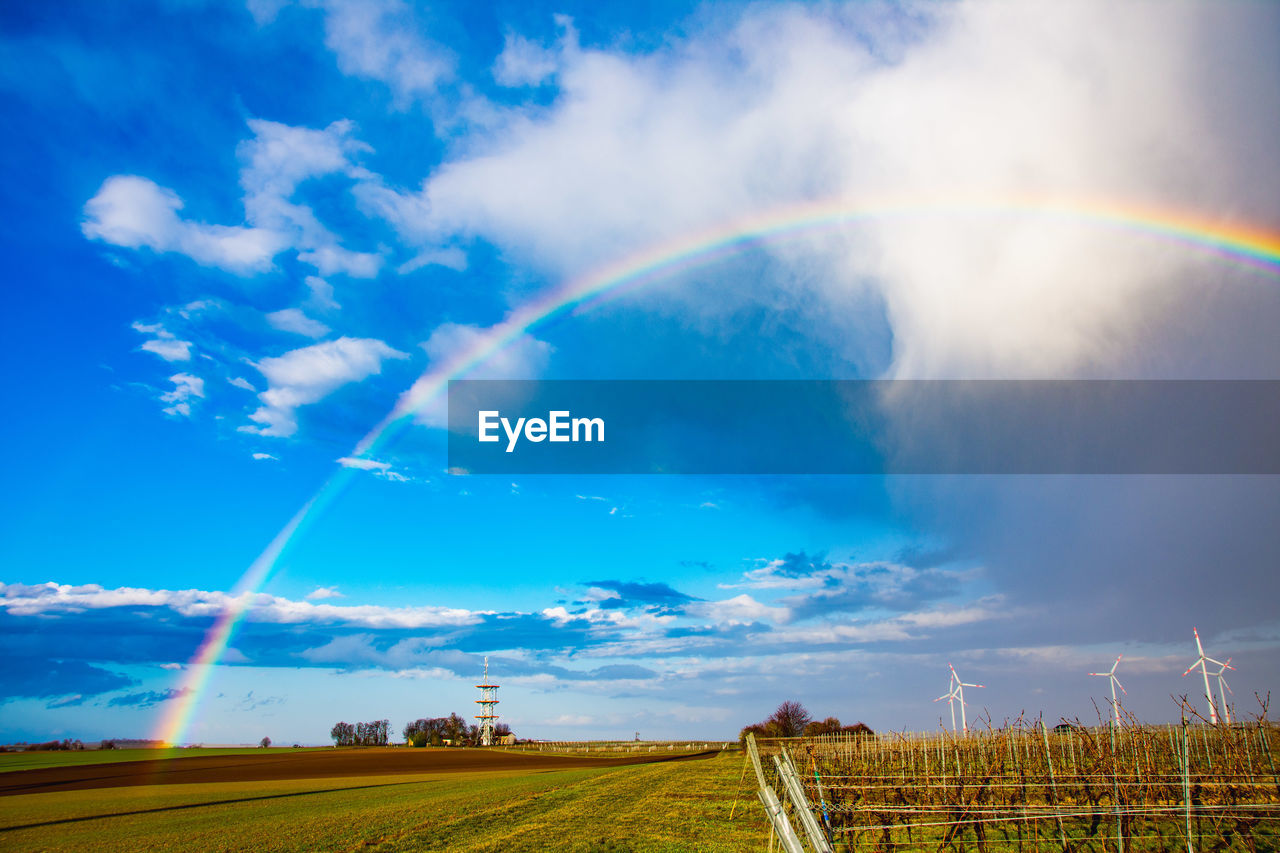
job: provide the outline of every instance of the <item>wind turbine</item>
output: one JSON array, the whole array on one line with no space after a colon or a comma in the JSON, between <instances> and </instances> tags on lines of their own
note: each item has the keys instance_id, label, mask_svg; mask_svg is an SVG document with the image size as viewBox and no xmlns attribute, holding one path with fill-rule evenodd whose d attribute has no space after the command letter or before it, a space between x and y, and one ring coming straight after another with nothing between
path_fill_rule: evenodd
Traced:
<instances>
[{"instance_id":1,"label":"wind turbine","mask_svg":"<svg viewBox=\"0 0 1280 853\"><path fill-rule=\"evenodd\" d=\"M1216 703L1211 691L1207 669L1207 664L1211 663L1226 667L1224 663L1208 657L1204 652L1198 630L1193 627L1199 658L1183 673L1183 678L1197 668L1201 669L1204 682L1205 696L1209 705L1211 724L1217 725L1218 721Z\"/></svg>"},{"instance_id":2,"label":"wind turbine","mask_svg":"<svg viewBox=\"0 0 1280 853\"><path fill-rule=\"evenodd\" d=\"M1115 673L1118 664L1123 657L1119 654L1110 670L1106 672L1093 672L1087 673L1091 676L1108 677L1110 681L1115 726L1120 728L1121 722L1119 712L1119 703L1116 696L1116 687L1119 686L1122 693L1128 695Z\"/></svg>"},{"instance_id":3,"label":"wind turbine","mask_svg":"<svg viewBox=\"0 0 1280 853\"><path fill-rule=\"evenodd\" d=\"M954 703L956 699L956 679L954 671L952 669L948 692L936 698L933 702L938 702L944 699L948 700L951 714L952 727L953 733L956 731L955 710Z\"/></svg>"},{"instance_id":4,"label":"wind turbine","mask_svg":"<svg viewBox=\"0 0 1280 853\"><path fill-rule=\"evenodd\" d=\"M1219 695L1223 703L1223 713L1225 722L1229 725L1231 724L1230 708L1226 696L1229 694L1234 695L1226 681L1224 675L1225 670L1230 669L1235 671L1235 668L1230 665L1231 658L1229 657L1226 662L1222 663L1216 675L1219 683L1220 690Z\"/></svg>"},{"instance_id":5,"label":"wind turbine","mask_svg":"<svg viewBox=\"0 0 1280 853\"><path fill-rule=\"evenodd\" d=\"M951 709L953 732L955 731L955 709L954 704L958 699L961 715L961 725L964 733L967 734L967 722L963 692L964 687L984 688L985 685L963 682L954 669L953 664L948 664L951 676L948 693L935 699L935 702L948 698Z\"/></svg>"}]
</instances>

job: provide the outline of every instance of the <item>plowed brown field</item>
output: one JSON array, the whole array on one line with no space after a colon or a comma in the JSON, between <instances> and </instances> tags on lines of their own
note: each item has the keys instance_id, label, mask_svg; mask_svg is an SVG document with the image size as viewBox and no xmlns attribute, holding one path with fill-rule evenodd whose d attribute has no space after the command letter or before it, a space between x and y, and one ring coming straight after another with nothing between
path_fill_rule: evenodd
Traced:
<instances>
[{"instance_id":1,"label":"plowed brown field","mask_svg":"<svg viewBox=\"0 0 1280 853\"><path fill-rule=\"evenodd\" d=\"M227 782L249 782L313 778L504 771L542 772L579 768L599 768L706 757L715 753L671 755L585 754L559 755L456 748L374 748L285 752L269 751L259 755L202 756L16 771L0 775L0 796L127 786Z\"/></svg>"}]
</instances>

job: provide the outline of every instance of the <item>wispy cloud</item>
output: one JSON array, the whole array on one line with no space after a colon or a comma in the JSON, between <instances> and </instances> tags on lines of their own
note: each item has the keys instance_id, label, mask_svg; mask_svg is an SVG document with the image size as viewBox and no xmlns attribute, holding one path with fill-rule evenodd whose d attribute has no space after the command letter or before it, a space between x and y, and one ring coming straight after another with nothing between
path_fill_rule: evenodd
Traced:
<instances>
[{"instance_id":1,"label":"wispy cloud","mask_svg":"<svg viewBox=\"0 0 1280 853\"><path fill-rule=\"evenodd\" d=\"M185 373L179 373L170 377L170 381L175 385L174 389L161 395L160 399L170 405L162 410L167 414L188 417L191 413L191 399L204 397L204 382L202 378Z\"/></svg>"},{"instance_id":2,"label":"wispy cloud","mask_svg":"<svg viewBox=\"0 0 1280 853\"><path fill-rule=\"evenodd\" d=\"M160 324L147 324L140 322L133 322L132 327L137 331L146 335L154 335L155 337L144 342L140 348L145 351L151 352L170 362L177 361L190 361L192 342L178 339Z\"/></svg>"},{"instance_id":3,"label":"wispy cloud","mask_svg":"<svg viewBox=\"0 0 1280 853\"><path fill-rule=\"evenodd\" d=\"M150 707L185 696L191 692L191 688L170 688L163 691L145 691L110 698L106 703L107 707L136 707L143 708Z\"/></svg>"},{"instance_id":4,"label":"wispy cloud","mask_svg":"<svg viewBox=\"0 0 1280 853\"><path fill-rule=\"evenodd\" d=\"M331 331L330 327L323 323L307 316L299 308L288 308L266 314L266 319L274 327L281 330L314 338L322 337Z\"/></svg>"}]
</instances>

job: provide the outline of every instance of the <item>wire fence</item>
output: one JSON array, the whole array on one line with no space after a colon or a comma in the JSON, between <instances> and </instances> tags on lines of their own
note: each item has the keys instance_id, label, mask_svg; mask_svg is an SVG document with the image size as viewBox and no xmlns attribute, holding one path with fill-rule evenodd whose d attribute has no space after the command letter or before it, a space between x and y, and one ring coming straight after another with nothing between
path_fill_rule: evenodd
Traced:
<instances>
[{"instance_id":1,"label":"wire fence","mask_svg":"<svg viewBox=\"0 0 1280 853\"><path fill-rule=\"evenodd\" d=\"M781 848L798 853L806 850L1086 851L1280 851L1280 779L1275 762L1280 750L1280 730L1263 720L1245 725L1115 726L1046 728L1041 722L1021 722L962 735L827 735L810 738L747 740L764 804Z\"/></svg>"}]
</instances>

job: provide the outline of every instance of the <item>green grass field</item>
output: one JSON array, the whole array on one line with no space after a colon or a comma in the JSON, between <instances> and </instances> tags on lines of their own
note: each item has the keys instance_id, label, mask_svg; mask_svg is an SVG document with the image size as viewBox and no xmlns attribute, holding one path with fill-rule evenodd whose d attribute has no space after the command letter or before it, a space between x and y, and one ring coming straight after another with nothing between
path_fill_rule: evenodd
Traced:
<instances>
[{"instance_id":1,"label":"green grass field","mask_svg":"<svg viewBox=\"0 0 1280 853\"><path fill-rule=\"evenodd\" d=\"M0 797L0 849L126 851L232 850L517 851L753 851L767 845L768 825L750 784L744 783L733 820L729 818L742 768L742 755L729 753L714 758L615 768L524 773L450 773L266 782L114 788Z\"/></svg>"}]
</instances>

